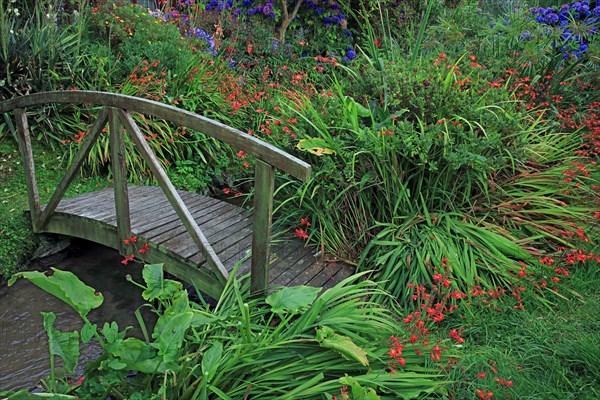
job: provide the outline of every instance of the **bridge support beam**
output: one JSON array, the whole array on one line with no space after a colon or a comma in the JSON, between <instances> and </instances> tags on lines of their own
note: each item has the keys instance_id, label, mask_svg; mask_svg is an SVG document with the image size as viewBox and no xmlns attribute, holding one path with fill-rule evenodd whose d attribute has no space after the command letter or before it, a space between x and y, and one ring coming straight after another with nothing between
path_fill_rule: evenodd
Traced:
<instances>
[{"instance_id":1,"label":"bridge support beam","mask_svg":"<svg viewBox=\"0 0 600 400\"><path fill-rule=\"evenodd\" d=\"M127 178L127 170L125 156L125 147L123 127L118 114L118 110L113 108L109 108L109 121L110 135L111 157L111 163L114 181L114 189L115 209L117 220L117 235L119 242L118 250L122 256L129 256L130 249L126 246L124 241L131 235L131 226Z\"/></svg>"},{"instance_id":2,"label":"bridge support beam","mask_svg":"<svg viewBox=\"0 0 600 400\"><path fill-rule=\"evenodd\" d=\"M265 292L269 281L268 277L269 263L269 249L271 237L274 186L275 172L273 166L260 160L256 161L253 219L252 255L251 274L251 292L254 294L260 294Z\"/></svg>"},{"instance_id":3,"label":"bridge support beam","mask_svg":"<svg viewBox=\"0 0 600 400\"><path fill-rule=\"evenodd\" d=\"M39 219L41 212L41 208L36 178L34 161L29 128L25 109L16 109L17 136L19 148L23 159L23 163L28 194L28 198L31 214L32 228L34 232L40 233Z\"/></svg>"}]
</instances>

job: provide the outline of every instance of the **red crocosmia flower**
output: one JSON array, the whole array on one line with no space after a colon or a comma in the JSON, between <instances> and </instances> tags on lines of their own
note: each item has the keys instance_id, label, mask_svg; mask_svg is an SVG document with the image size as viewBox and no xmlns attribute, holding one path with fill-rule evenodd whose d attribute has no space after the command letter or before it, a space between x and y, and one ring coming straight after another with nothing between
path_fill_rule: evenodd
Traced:
<instances>
[{"instance_id":1,"label":"red crocosmia flower","mask_svg":"<svg viewBox=\"0 0 600 400\"><path fill-rule=\"evenodd\" d=\"M129 262L134 260L135 256L133 254L129 256L124 258L123 259L121 262L123 265L127 265Z\"/></svg>"},{"instance_id":2,"label":"red crocosmia flower","mask_svg":"<svg viewBox=\"0 0 600 400\"><path fill-rule=\"evenodd\" d=\"M442 284L445 288L447 288L451 285L451 281L447 279L445 279Z\"/></svg>"},{"instance_id":3,"label":"red crocosmia flower","mask_svg":"<svg viewBox=\"0 0 600 400\"><path fill-rule=\"evenodd\" d=\"M229 188L226 188L222 189L222 191L225 195L229 195L231 193L231 189Z\"/></svg>"},{"instance_id":4,"label":"red crocosmia flower","mask_svg":"<svg viewBox=\"0 0 600 400\"><path fill-rule=\"evenodd\" d=\"M141 247L143 248L139 249L139 253L142 253L143 254L148 252L150 248L149 247L148 243L146 243Z\"/></svg>"},{"instance_id":5,"label":"red crocosmia flower","mask_svg":"<svg viewBox=\"0 0 600 400\"><path fill-rule=\"evenodd\" d=\"M246 157L246 155L244 151L242 150L241 150L237 153L237 157L241 159L247 158Z\"/></svg>"},{"instance_id":6,"label":"red crocosmia flower","mask_svg":"<svg viewBox=\"0 0 600 400\"><path fill-rule=\"evenodd\" d=\"M310 227L311 225L311 224L307 219L303 218L302 219L301 217L300 222L301 225L305 225L306 227Z\"/></svg>"},{"instance_id":7,"label":"red crocosmia flower","mask_svg":"<svg viewBox=\"0 0 600 400\"><path fill-rule=\"evenodd\" d=\"M307 240L308 238L308 234L302 229L295 229L295 235L304 240Z\"/></svg>"},{"instance_id":8,"label":"red crocosmia flower","mask_svg":"<svg viewBox=\"0 0 600 400\"><path fill-rule=\"evenodd\" d=\"M437 345L432 349L431 354L431 360L434 361L440 361L441 359L442 349L440 348Z\"/></svg>"},{"instance_id":9,"label":"red crocosmia flower","mask_svg":"<svg viewBox=\"0 0 600 400\"><path fill-rule=\"evenodd\" d=\"M476 394L480 400L483 400L490 399L494 397L493 393L489 391L486 391L479 389L476 392Z\"/></svg>"},{"instance_id":10,"label":"red crocosmia flower","mask_svg":"<svg viewBox=\"0 0 600 400\"><path fill-rule=\"evenodd\" d=\"M449 336L454 339L459 343L464 343L464 339L461 337L456 329L452 329L449 333Z\"/></svg>"},{"instance_id":11,"label":"red crocosmia flower","mask_svg":"<svg viewBox=\"0 0 600 400\"><path fill-rule=\"evenodd\" d=\"M482 373L478 373L476 374L478 378L485 379L486 379L486 372L480 372Z\"/></svg>"},{"instance_id":12,"label":"red crocosmia flower","mask_svg":"<svg viewBox=\"0 0 600 400\"><path fill-rule=\"evenodd\" d=\"M432 277L435 282L439 282L442 281L443 278L441 274L437 273L438 274L434 274Z\"/></svg>"}]
</instances>

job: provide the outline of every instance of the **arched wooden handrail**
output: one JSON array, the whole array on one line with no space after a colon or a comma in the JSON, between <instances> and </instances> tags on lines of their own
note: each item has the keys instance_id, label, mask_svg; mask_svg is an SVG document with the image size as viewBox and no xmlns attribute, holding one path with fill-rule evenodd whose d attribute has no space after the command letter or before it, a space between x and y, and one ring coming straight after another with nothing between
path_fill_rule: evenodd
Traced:
<instances>
[{"instance_id":1,"label":"arched wooden handrail","mask_svg":"<svg viewBox=\"0 0 600 400\"><path fill-rule=\"evenodd\" d=\"M117 219L117 235L121 254L126 255L127 251L122 242L131 235L131 226L128 196L124 138L120 132L125 128L135 146L145 160L174 209L219 281L228 278L228 273L176 191L130 114L131 111L151 115L206 134L231 145L256 157L255 186L252 247L251 288L252 292L264 292L268 282L269 249L274 185L274 167L306 182L311 173L310 165L271 145L231 127L191 112L150 100L113 93L86 91L57 91L38 93L0 102L0 113L15 111L19 146L24 162L33 229L37 232L42 232L103 128L108 122L110 129L111 162L113 167L115 208ZM29 128L25 109L52 103L78 103L104 106L47 205L42 209L39 199Z\"/></svg>"},{"instance_id":2,"label":"arched wooden handrail","mask_svg":"<svg viewBox=\"0 0 600 400\"><path fill-rule=\"evenodd\" d=\"M131 96L106 92L86 91L55 91L37 93L8 100L0 103L0 113L5 113L20 108L25 108L52 103L72 103L101 105L155 116L198 131L220 140L248 153L277 168L303 181L307 181L311 174L311 168L309 164L281 150L276 147L239 130L197 114L155 101Z\"/></svg>"}]
</instances>

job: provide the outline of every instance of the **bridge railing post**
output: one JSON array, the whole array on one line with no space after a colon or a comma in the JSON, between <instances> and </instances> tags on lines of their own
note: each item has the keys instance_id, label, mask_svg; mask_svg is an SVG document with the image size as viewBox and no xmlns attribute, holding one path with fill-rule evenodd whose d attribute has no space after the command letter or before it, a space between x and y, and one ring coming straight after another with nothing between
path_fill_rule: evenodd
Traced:
<instances>
[{"instance_id":1,"label":"bridge railing post","mask_svg":"<svg viewBox=\"0 0 600 400\"><path fill-rule=\"evenodd\" d=\"M251 270L251 293L258 294L265 292L269 281L268 277L269 273L269 251L271 236L272 217L274 188L275 170L273 166L260 160L256 161L253 219L252 253Z\"/></svg>"},{"instance_id":2,"label":"bridge railing post","mask_svg":"<svg viewBox=\"0 0 600 400\"><path fill-rule=\"evenodd\" d=\"M28 194L28 200L31 213L32 228L34 232L40 232L39 221L41 212L41 208L36 178L34 161L29 128L25 109L21 108L16 109L17 137L19 148L23 159L23 163Z\"/></svg>"},{"instance_id":3,"label":"bridge railing post","mask_svg":"<svg viewBox=\"0 0 600 400\"><path fill-rule=\"evenodd\" d=\"M119 251L123 256L128 256L127 252L130 251L125 244L125 240L130 236L131 230L131 225L129 204L127 178L127 173L125 155L125 147L123 127L116 108L108 108L110 137L111 161L114 183L115 210L117 219L117 237L119 241Z\"/></svg>"}]
</instances>

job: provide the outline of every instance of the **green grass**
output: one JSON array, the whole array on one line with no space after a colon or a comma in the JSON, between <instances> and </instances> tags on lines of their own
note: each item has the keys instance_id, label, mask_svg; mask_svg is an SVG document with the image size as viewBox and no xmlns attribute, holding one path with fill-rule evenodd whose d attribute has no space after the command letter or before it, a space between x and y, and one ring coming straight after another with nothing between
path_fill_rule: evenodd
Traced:
<instances>
[{"instance_id":1,"label":"green grass","mask_svg":"<svg viewBox=\"0 0 600 400\"><path fill-rule=\"evenodd\" d=\"M0 200L0 276L6 278L30 261L36 247L37 239L31 230L30 223L24 212L28 208L28 196L21 158L16 144L11 136L0 136L0 181L1 185ZM33 143L36 166L36 175L41 203L47 202L65 172L65 167L61 161L63 158L58 151L53 151L35 141ZM91 191L107 184L105 177L79 177L74 180L66 194L67 197Z\"/></svg>"},{"instance_id":2,"label":"green grass","mask_svg":"<svg viewBox=\"0 0 600 400\"><path fill-rule=\"evenodd\" d=\"M477 398L476 389L489 390L498 398L529 399L600 399L600 306L600 294L597 289L600 284L600 275L597 265L589 264L589 270L578 270L566 283L568 288L578 293L567 300L561 300L550 308L541 306L523 311L510 311L480 310L465 318L460 325L464 330L465 344L460 353L458 367L451 372L450 377L456 381L456 398L466 399ZM513 387L497 384L495 377L513 381ZM497 374L493 373L490 360L496 363ZM486 378L476 377L480 372L486 372Z\"/></svg>"}]
</instances>

